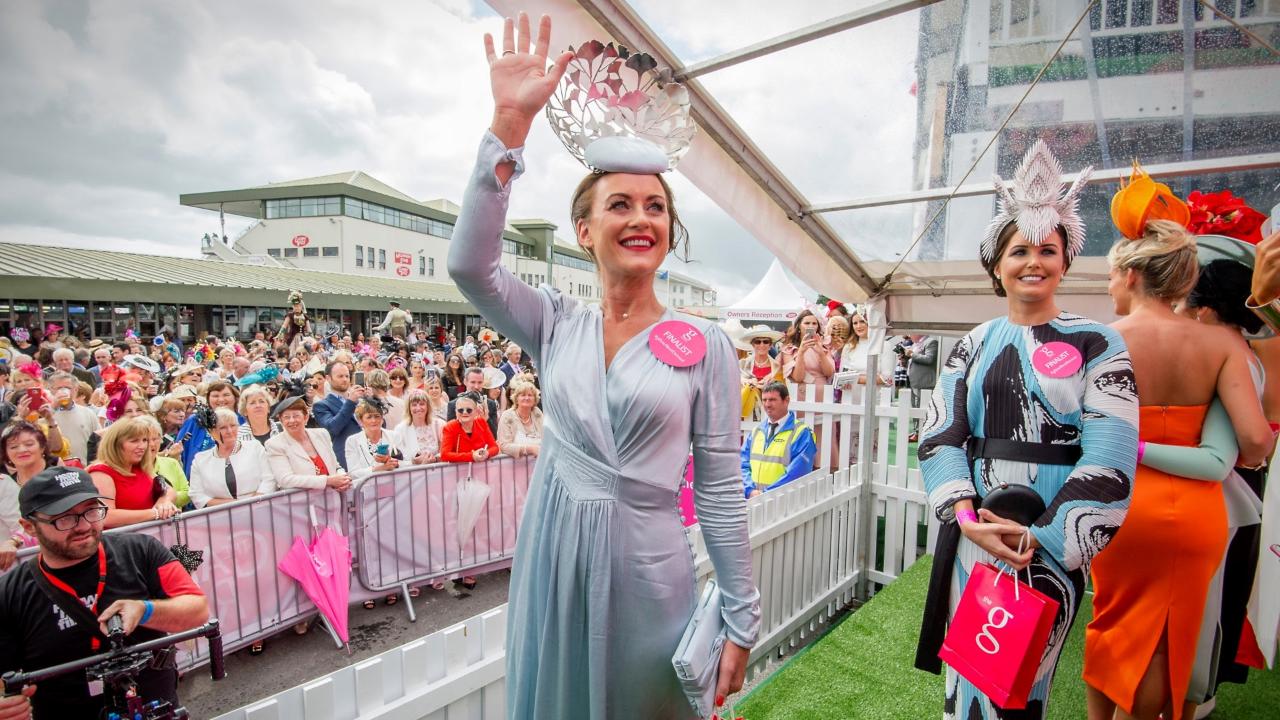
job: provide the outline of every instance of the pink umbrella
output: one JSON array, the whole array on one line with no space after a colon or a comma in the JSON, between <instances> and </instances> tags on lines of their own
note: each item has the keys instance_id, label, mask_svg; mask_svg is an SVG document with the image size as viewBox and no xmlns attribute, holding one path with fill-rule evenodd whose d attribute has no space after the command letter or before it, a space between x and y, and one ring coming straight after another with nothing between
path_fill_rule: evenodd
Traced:
<instances>
[{"instance_id":1,"label":"pink umbrella","mask_svg":"<svg viewBox=\"0 0 1280 720\"><path fill-rule=\"evenodd\" d=\"M322 527L316 534L309 547L301 537L295 537L292 546L278 564L279 570L297 581L330 624L334 631L344 644L349 641L348 608L352 555L347 538L329 527Z\"/></svg>"}]
</instances>

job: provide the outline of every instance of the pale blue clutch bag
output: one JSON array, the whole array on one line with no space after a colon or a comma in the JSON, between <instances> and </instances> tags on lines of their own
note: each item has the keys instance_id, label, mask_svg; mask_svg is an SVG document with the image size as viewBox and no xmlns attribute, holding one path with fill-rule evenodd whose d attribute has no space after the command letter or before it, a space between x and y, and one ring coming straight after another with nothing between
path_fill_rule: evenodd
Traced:
<instances>
[{"instance_id":1,"label":"pale blue clutch bag","mask_svg":"<svg viewBox=\"0 0 1280 720\"><path fill-rule=\"evenodd\" d=\"M715 710L714 701L720 661L727 635L721 611L721 593L714 579L709 579L675 652L672 660L675 671L686 697L701 718L709 718Z\"/></svg>"}]
</instances>

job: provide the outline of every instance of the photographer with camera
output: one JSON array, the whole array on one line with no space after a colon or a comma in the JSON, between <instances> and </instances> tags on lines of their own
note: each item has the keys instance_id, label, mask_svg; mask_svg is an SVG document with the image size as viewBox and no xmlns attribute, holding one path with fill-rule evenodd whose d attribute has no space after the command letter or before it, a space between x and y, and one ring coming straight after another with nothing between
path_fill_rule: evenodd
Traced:
<instances>
[{"instance_id":1,"label":"photographer with camera","mask_svg":"<svg viewBox=\"0 0 1280 720\"><path fill-rule=\"evenodd\" d=\"M109 650L108 625L119 624L129 646L200 626L209 616L207 599L191 577L159 540L145 534L121 533L102 536L107 507L89 474L76 468L50 467L29 480L18 493L22 528L39 542L40 555L0 577L0 672L38 670ZM0 698L0 718L97 718L109 704L116 688L104 688L101 681L90 683L82 672L68 674L24 688L21 694ZM177 704L177 673L171 655L166 662L139 670L135 678L139 697Z\"/></svg>"}]
</instances>

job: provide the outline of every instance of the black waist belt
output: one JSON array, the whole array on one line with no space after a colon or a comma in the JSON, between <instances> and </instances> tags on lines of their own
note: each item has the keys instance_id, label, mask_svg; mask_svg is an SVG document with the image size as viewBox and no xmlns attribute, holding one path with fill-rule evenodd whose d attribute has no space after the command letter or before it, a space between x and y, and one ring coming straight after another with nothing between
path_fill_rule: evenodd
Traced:
<instances>
[{"instance_id":1,"label":"black waist belt","mask_svg":"<svg viewBox=\"0 0 1280 720\"><path fill-rule=\"evenodd\" d=\"M1075 465L1082 455L1082 448L1078 445L1051 444L1019 441L1005 439L972 437L968 440L967 449L970 457L992 458L1051 465Z\"/></svg>"}]
</instances>

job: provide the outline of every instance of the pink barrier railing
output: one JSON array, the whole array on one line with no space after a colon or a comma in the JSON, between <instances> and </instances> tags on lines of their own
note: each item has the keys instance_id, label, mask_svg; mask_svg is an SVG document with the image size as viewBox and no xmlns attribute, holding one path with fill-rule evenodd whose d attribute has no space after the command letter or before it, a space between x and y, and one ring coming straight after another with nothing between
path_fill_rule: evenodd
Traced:
<instances>
[{"instance_id":1,"label":"pink barrier railing","mask_svg":"<svg viewBox=\"0 0 1280 720\"><path fill-rule=\"evenodd\" d=\"M534 462L501 456L475 466L471 477L492 487L486 505L466 543L448 539L457 511L450 503L458 481L466 477L468 466L447 464L413 467L367 477L345 495L327 491L288 490L185 513L169 521L154 521L108 531L147 533L169 547L180 542L203 555L203 562L192 575L209 598L211 615L220 619L226 652L231 652L316 615L317 609L295 581L276 569L296 537L311 538L312 518L348 536L354 556L350 603L382 596L387 589L496 569L511 564L518 521ZM183 673L208 661L207 645L191 642L181 647L177 664ZM36 554L32 547L19 553L19 563Z\"/></svg>"}]
</instances>

